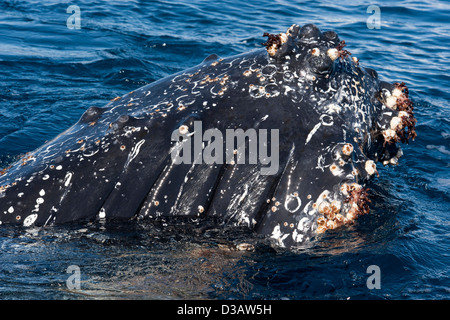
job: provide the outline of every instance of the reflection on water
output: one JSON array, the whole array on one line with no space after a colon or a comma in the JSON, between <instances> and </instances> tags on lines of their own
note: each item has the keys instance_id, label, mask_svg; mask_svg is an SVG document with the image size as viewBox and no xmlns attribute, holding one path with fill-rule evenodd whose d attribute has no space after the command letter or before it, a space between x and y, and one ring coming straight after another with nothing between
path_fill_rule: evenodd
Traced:
<instances>
[{"instance_id":1,"label":"reflection on water","mask_svg":"<svg viewBox=\"0 0 450 320\"><path fill-rule=\"evenodd\" d=\"M148 222L144 224L129 222L75 225L60 227L32 228L25 231L11 227L1 228L2 258L0 283L8 282L12 276L16 282L7 286L6 297L22 298L95 299L215 299L219 298L256 299L268 298L279 299L313 298L317 294L330 298L347 298L348 292L340 293L338 282L344 282L345 291L356 283L357 287L364 288L365 284L364 270L348 271L349 265L348 256L356 254L366 255L371 249L380 252L379 237L386 237L386 233L394 232L389 223L375 225L370 221L349 227L339 232L329 233L314 240L310 246L288 251L272 245L268 240L255 235L247 229L219 226L213 221L190 221L186 218L170 221ZM67 267L77 265L80 271L80 288L71 289L66 283L72 273L66 273ZM384 230L379 232L372 232L378 229ZM37 283L29 284L37 279Z\"/></svg>"}]
</instances>

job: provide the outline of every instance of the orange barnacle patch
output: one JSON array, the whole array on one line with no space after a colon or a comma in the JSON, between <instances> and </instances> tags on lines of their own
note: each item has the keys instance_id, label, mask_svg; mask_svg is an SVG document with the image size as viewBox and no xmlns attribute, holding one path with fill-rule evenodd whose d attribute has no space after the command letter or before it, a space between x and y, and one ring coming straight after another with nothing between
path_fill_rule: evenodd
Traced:
<instances>
[{"instance_id":1,"label":"orange barnacle patch","mask_svg":"<svg viewBox=\"0 0 450 320\"><path fill-rule=\"evenodd\" d=\"M352 55L351 54L349 51L342 49L346 46L345 41L341 41L336 48L338 50L338 54L339 58L343 59L347 57L348 55Z\"/></svg>"},{"instance_id":2,"label":"orange barnacle patch","mask_svg":"<svg viewBox=\"0 0 450 320\"><path fill-rule=\"evenodd\" d=\"M113 102L118 100L122 97L118 96L110 100L111 101Z\"/></svg>"},{"instance_id":3,"label":"orange barnacle patch","mask_svg":"<svg viewBox=\"0 0 450 320\"><path fill-rule=\"evenodd\" d=\"M402 120L401 125L397 127L396 133L399 137L401 141L407 143L410 138L414 140L417 136L415 129L415 125L417 121L414 116L413 111L413 104L409 97L409 91L407 87L404 82L399 83L394 83L395 88L391 94L396 97L396 106L399 111L399 116ZM403 128L407 128L408 130L404 132Z\"/></svg>"},{"instance_id":4,"label":"orange barnacle patch","mask_svg":"<svg viewBox=\"0 0 450 320\"><path fill-rule=\"evenodd\" d=\"M368 214L370 210L368 203L372 202L368 197L368 188L360 188L354 188L350 191L348 196L345 201L351 205L349 212L351 218L355 218L360 215Z\"/></svg>"}]
</instances>

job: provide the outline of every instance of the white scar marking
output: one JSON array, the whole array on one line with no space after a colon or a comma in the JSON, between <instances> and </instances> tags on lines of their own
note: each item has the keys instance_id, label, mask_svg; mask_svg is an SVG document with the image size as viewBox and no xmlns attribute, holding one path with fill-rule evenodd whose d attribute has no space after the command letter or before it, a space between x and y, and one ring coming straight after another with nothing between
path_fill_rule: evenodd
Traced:
<instances>
[{"instance_id":1,"label":"white scar marking","mask_svg":"<svg viewBox=\"0 0 450 320\"><path fill-rule=\"evenodd\" d=\"M27 227L32 225L34 223L38 216L37 214L32 214L28 216L24 219L23 225Z\"/></svg>"},{"instance_id":2,"label":"white scar marking","mask_svg":"<svg viewBox=\"0 0 450 320\"><path fill-rule=\"evenodd\" d=\"M132 150L129 155L125 165L124 168L127 168L131 161L139 154L140 150L140 149L142 145L145 141L144 139L140 141L132 148Z\"/></svg>"},{"instance_id":3,"label":"white scar marking","mask_svg":"<svg viewBox=\"0 0 450 320\"><path fill-rule=\"evenodd\" d=\"M71 179L73 175L73 173L71 172L67 172L65 178L64 186L67 187L70 185Z\"/></svg>"},{"instance_id":4,"label":"white scar marking","mask_svg":"<svg viewBox=\"0 0 450 320\"><path fill-rule=\"evenodd\" d=\"M305 145L308 144L313 135L314 135L321 125L323 123L319 122L321 123L317 123L314 127L309 133L307 137Z\"/></svg>"},{"instance_id":5,"label":"white scar marking","mask_svg":"<svg viewBox=\"0 0 450 320\"><path fill-rule=\"evenodd\" d=\"M301 205L301 200L298 196L292 195L291 194L287 196L284 205L285 209L291 213L295 213L296 211L300 209ZM293 209L292 210L288 208L288 205L290 201L291 201L293 200L297 201L297 206Z\"/></svg>"}]
</instances>

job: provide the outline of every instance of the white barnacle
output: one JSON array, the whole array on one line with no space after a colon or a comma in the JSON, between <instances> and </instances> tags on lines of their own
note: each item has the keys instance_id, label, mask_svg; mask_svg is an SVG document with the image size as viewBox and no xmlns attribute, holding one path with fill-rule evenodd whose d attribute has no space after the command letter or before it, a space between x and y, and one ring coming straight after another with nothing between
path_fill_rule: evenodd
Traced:
<instances>
[{"instance_id":1,"label":"white barnacle","mask_svg":"<svg viewBox=\"0 0 450 320\"><path fill-rule=\"evenodd\" d=\"M399 111L398 116L398 117L403 118L403 117L407 117L409 116L407 112L405 111Z\"/></svg>"},{"instance_id":2,"label":"white barnacle","mask_svg":"<svg viewBox=\"0 0 450 320\"><path fill-rule=\"evenodd\" d=\"M39 194L42 198L45 194L45 190L43 189L41 189L39 193Z\"/></svg>"},{"instance_id":3,"label":"white barnacle","mask_svg":"<svg viewBox=\"0 0 450 320\"><path fill-rule=\"evenodd\" d=\"M349 193L350 188L348 184L347 183L343 183L340 187L340 190L343 195L347 196L349 195L348 191Z\"/></svg>"},{"instance_id":4,"label":"white barnacle","mask_svg":"<svg viewBox=\"0 0 450 320\"><path fill-rule=\"evenodd\" d=\"M368 174L371 175L375 174L377 172L376 167L376 165L374 161L372 160L367 160L365 163L365 169Z\"/></svg>"},{"instance_id":5,"label":"white barnacle","mask_svg":"<svg viewBox=\"0 0 450 320\"><path fill-rule=\"evenodd\" d=\"M329 205L328 201L322 201L318 207L318 210L320 214L326 214L330 212L331 211L330 204Z\"/></svg>"},{"instance_id":6,"label":"white barnacle","mask_svg":"<svg viewBox=\"0 0 450 320\"><path fill-rule=\"evenodd\" d=\"M399 97L403 94L402 90L401 90L398 88L394 88L392 92L392 96L399 98L397 97Z\"/></svg>"},{"instance_id":7,"label":"white barnacle","mask_svg":"<svg viewBox=\"0 0 450 320\"><path fill-rule=\"evenodd\" d=\"M386 141L387 140L389 141L395 138L396 137L396 133L395 131L391 129L386 129L388 130L384 130L382 133Z\"/></svg>"},{"instance_id":8,"label":"white barnacle","mask_svg":"<svg viewBox=\"0 0 450 320\"><path fill-rule=\"evenodd\" d=\"M334 61L335 60L339 57L339 51L335 48L330 48L332 49L328 49L327 54L330 59Z\"/></svg>"},{"instance_id":9,"label":"white barnacle","mask_svg":"<svg viewBox=\"0 0 450 320\"><path fill-rule=\"evenodd\" d=\"M343 154L348 156L352 153L354 149L352 144L348 143L346 143L342 148L342 152Z\"/></svg>"},{"instance_id":10,"label":"white barnacle","mask_svg":"<svg viewBox=\"0 0 450 320\"><path fill-rule=\"evenodd\" d=\"M104 219L106 216L106 212L104 208L101 208L99 212L99 217L100 219Z\"/></svg>"},{"instance_id":11,"label":"white barnacle","mask_svg":"<svg viewBox=\"0 0 450 320\"><path fill-rule=\"evenodd\" d=\"M396 109L397 98L395 96L391 95L392 96L388 96L386 99L385 105L389 108L392 109Z\"/></svg>"},{"instance_id":12,"label":"white barnacle","mask_svg":"<svg viewBox=\"0 0 450 320\"><path fill-rule=\"evenodd\" d=\"M184 135L188 133L189 131L189 127L185 125L183 125L179 127L179 133L182 135Z\"/></svg>"},{"instance_id":13,"label":"white barnacle","mask_svg":"<svg viewBox=\"0 0 450 320\"><path fill-rule=\"evenodd\" d=\"M401 129L403 128L402 119L399 117L393 117L390 122L390 128L393 130Z\"/></svg>"},{"instance_id":14,"label":"white barnacle","mask_svg":"<svg viewBox=\"0 0 450 320\"><path fill-rule=\"evenodd\" d=\"M311 53L312 55L317 57L320 56L320 50L317 48L313 48L311 51Z\"/></svg>"},{"instance_id":15,"label":"white barnacle","mask_svg":"<svg viewBox=\"0 0 450 320\"><path fill-rule=\"evenodd\" d=\"M333 163L330 167L330 169L331 173L335 176L339 176L343 174L343 170L337 166L337 165Z\"/></svg>"}]
</instances>

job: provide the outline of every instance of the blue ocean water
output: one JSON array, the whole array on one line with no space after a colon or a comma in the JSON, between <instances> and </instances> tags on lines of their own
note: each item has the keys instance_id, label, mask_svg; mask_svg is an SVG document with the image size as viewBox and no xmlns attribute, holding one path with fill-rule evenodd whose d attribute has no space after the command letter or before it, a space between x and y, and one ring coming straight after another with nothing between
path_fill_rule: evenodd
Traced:
<instances>
[{"instance_id":1,"label":"blue ocean water","mask_svg":"<svg viewBox=\"0 0 450 320\"><path fill-rule=\"evenodd\" d=\"M89 106L103 106L111 99L168 75L200 63L209 53L228 56L260 48L264 32L280 33L293 24L315 23L322 30L335 30L362 66L374 68L385 81L405 81L415 105L417 140L403 147L404 153L399 166L379 168L380 176L371 183L372 197L371 213L345 232L327 235L312 247L298 252L277 251L260 243L244 230L219 230L203 225L181 228L162 225L76 225L58 228L20 230L7 227L0 228L0 299L372 299L449 299L450 193L450 80L448 64L450 60L450 4L445 1L378 1L374 3L359 0L341 4L336 1L286 1L282 0L238 1L177 0L173 1L1 0L0 5L0 167L5 167L26 152L33 150L72 125ZM71 4L80 7L80 29L69 29L66 23L71 14L65 11ZM79 267L81 279L80 290L67 285L67 268L72 265ZM368 266L377 265L380 271L380 289L368 289ZM255 251L243 252L226 249L240 240L254 243ZM373 4L379 8L380 28L369 29L368 23L375 12L367 8Z\"/></svg>"}]
</instances>

